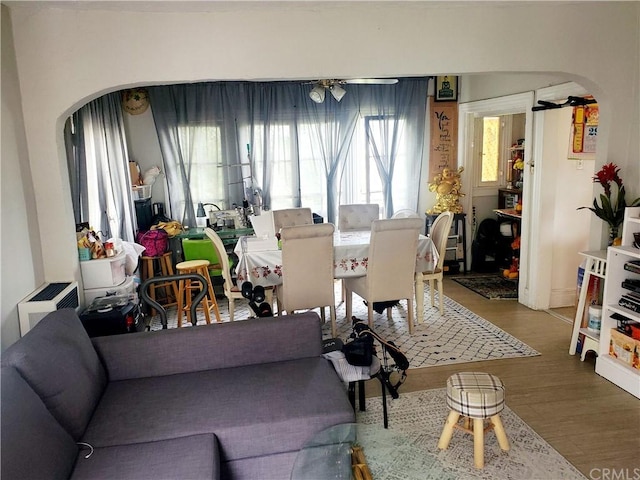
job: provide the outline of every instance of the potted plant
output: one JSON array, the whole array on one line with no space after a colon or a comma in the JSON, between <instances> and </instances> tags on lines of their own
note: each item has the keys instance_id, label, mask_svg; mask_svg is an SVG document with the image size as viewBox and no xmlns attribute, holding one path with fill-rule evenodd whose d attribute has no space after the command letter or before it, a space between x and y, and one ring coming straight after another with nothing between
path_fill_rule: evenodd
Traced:
<instances>
[{"instance_id":1,"label":"potted plant","mask_svg":"<svg viewBox=\"0 0 640 480\"><path fill-rule=\"evenodd\" d=\"M620 168L611 162L603 166L596 174L593 178L593 183L600 183L604 190L604 194L600 194L600 206L598 203L598 198L594 198L593 207L579 207L578 210L587 208L593 212L601 219L607 223L609 228L609 245L613 245L618 236L618 230L623 221L624 211L627 206L625 198L625 190L622 179L619 175ZM640 204L640 197L631 202L628 206L636 206ZM616 196L612 195L616 189Z\"/></svg>"}]
</instances>

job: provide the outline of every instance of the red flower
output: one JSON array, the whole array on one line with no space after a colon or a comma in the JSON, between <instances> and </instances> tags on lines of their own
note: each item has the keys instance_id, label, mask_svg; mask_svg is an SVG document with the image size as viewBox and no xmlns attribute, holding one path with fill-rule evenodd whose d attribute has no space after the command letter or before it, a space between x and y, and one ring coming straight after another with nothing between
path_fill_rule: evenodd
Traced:
<instances>
[{"instance_id":1,"label":"red flower","mask_svg":"<svg viewBox=\"0 0 640 480\"><path fill-rule=\"evenodd\" d=\"M600 171L597 172L593 179L594 183L600 183L604 189L606 196L610 198L611 194L611 181L615 182L619 189L623 185L622 181L618 174L620 170L616 165L612 163L608 163L603 166Z\"/></svg>"}]
</instances>

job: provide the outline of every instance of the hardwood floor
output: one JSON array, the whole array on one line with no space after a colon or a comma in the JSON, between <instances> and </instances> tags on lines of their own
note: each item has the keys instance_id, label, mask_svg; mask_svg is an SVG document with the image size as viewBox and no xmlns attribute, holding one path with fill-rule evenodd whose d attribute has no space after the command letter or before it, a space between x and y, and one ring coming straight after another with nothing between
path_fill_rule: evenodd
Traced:
<instances>
[{"instance_id":1,"label":"hardwood floor","mask_svg":"<svg viewBox=\"0 0 640 480\"><path fill-rule=\"evenodd\" d=\"M538 357L498 360L438 367L410 369L407 379L400 392L404 392L445 387L447 378L453 373L460 371L484 371L499 376L506 385L506 404L561 454L580 470L586 477L601 480L616 478L627 480L640 478L640 400L594 373L595 358L590 352L582 363L578 355L572 356L568 354L571 331L570 324L546 312L531 310L515 301L487 300L454 282L449 278L445 278L444 293L449 297L516 337L541 353ZM381 394L376 382L369 382L366 395L373 396Z\"/></svg>"}]
</instances>

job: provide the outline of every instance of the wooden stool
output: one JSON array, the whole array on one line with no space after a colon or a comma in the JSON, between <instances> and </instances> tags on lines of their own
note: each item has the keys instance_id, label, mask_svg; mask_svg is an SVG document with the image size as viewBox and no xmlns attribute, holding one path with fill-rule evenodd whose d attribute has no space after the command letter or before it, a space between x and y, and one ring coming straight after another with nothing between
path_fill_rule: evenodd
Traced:
<instances>
[{"instance_id":1,"label":"wooden stool","mask_svg":"<svg viewBox=\"0 0 640 480\"><path fill-rule=\"evenodd\" d=\"M172 253L168 252L160 256L156 257L141 256L142 267L141 271L142 281L147 280L156 276L171 276L174 274L172 264ZM153 284L149 285L149 296L156 301L165 307L177 305L178 291L178 287L176 281L170 281L166 282ZM163 289L164 296L162 301L156 297L156 293L157 289ZM151 309L151 315L157 315L155 309Z\"/></svg>"},{"instance_id":2,"label":"wooden stool","mask_svg":"<svg viewBox=\"0 0 640 480\"><path fill-rule=\"evenodd\" d=\"M500 447L504 452L509 450L509 443L499 414L504 409L504 386L499 378L491 374L476 372L465 372L452 375L447 381L447 404L451 410L447 419L438 444L438 448L447 449L455 428L474 435L474 466L480 469L484 467L484 432L494 429ZM458 421L462 415L464 420L463 425L459 425ZM484 427L484 422L487 418L491 419L488 425Z\"/></svg>"},{"instance_id":3,"label":"wooden stool","mask_svg":"<svg viewBox=\"0 0 640 480\"><path fill-rule=\"evenodd\" d=\"M183 312L186 312L187 320L196 326L197 318L192 320L190 310L193 290L207 289L207 294L201 302L202 306L197 308L203 308L207 325L211 323L210 311L213 309L218 323L222 322L209 274L209 266L210 262L207 260L189 260L177 264L176 267L178 274L196 273L202 275L206 280L206 285L202 286L197 286L192 285L192 281L188 279L183 280L179 280L177 307L177 326L181 328ZM196 281L197 285L200 283Z\"/></svg>"}]
</instances>

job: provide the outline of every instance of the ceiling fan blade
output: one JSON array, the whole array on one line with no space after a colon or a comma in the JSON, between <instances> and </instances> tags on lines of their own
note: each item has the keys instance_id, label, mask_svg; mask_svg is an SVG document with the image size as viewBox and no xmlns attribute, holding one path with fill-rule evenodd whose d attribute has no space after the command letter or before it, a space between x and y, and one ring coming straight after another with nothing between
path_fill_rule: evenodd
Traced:
<instances>
[{"instance_id":1,"label":"ceiling fan blade","mask_svg":"<svg viewBox=\"0 0 640 480\"><path fill-rule=\"evenodd\" d=\"M357 79L351 79L343 80L344 83L351 84L394 84L398 83L398 79L390 78L359 78Z\"/></svg>"}]
</instances>

